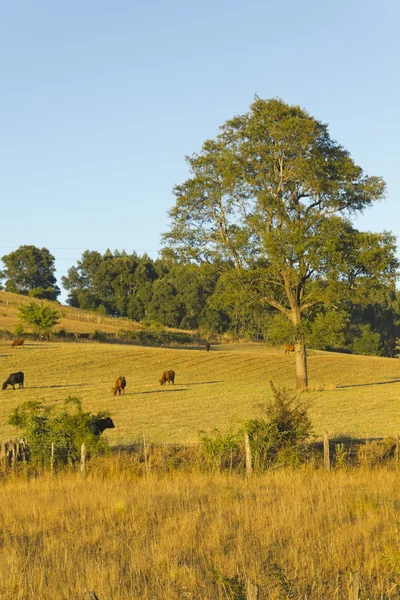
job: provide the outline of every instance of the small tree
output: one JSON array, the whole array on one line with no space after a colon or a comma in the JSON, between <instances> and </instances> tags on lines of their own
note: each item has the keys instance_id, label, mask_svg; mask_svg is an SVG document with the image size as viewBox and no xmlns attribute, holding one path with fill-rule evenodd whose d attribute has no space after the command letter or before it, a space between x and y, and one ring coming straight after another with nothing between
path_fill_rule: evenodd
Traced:
<instances>
[{"instance_id":1,"label":"small tree","mask_svg":"<svg viewBox=\"0 0 400 600\"><path fill-rule=\"evenodd\" d=\"M60 314L58 310L53 309L48 305L44 303L37 303L33 301L26 305L21 305L18 307L19 313L18 318L22 321L31 326L35 333L39 335L46 335L51 333L53 329L60 321Z\"/></svg>"}]
</instances>

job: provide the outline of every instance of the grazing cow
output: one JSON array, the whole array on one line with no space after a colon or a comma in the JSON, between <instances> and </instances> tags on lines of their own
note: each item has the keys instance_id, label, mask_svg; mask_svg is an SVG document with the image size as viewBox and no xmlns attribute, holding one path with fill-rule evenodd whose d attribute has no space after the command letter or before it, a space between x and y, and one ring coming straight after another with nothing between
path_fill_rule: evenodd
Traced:
<instances>
[{"instance_id":1,"label":"grazing cow","mask_svg":"<svg viewBox=\"0 0 400 600\"><path fill-rule=\"evenodd\" d=\"M43 334L45 335L40 335L40 341L44 342L45 341L49 341L50 337L50 335L48 334Z\"/></svg>"},{"instance_id":2,"label":"grazing cow","mask_svg":"<svg viewBox=\"0 0 400 600\"><path fill-rule=\"evenodd\" d=\"M210 349L210 343L208 342L206 342L205 347L206 351L208 352Z\"/></svg>"},{"instance_id":3,"label":"grazing cow","mask_svg":"<svg viewBox=\"0 0 400 600\"><path fill-rule=\"evenodd\" d=\"M286 344L285 347L285 354L290 354L290 352L294 352L295 350L295 346L292 344Z\"/></svg>"},{"instance_id":4,"label":"grazing cow","mask_svg":"<svg viewBox=\"0 0 400 600\"><path fill-rule=\"evenodd\" d=\"M126 385L126 381L125 377L120 376L116 381L113 390L114 397L117 393L120 395L122 391L123 395Z\"/></svg>"},{"instance_id":5,"label":"grazing cow","mask_svg":"<svg viewBox=\"0 0 400 600\"><path fill-rule=\"evenodd\" d=\"M89 424L89 426L92 431L95 435L99 435L103 433L105 429L110 428L115 428L115 426L111 418L109 417L105 417L107 418L100 418L102 419L94 418Z\"/></svg>"},{"instance_id":6,"label":"grazing cow","mask_svg":"<svg viewBox=\"0 0 400 600\"><path fill-rule=\"evenodd\" d=\"M19 388L24 387L24 373L22 372L18 372L10 374L6 381L3 383L2 388L4 390L6 389L8 385L12 385L12 386L15 391L15 385L19 383Z\"/></svg>"},{"instance_id":7,"label":"grazing cow","mask_svg":"<svg viewBox=\"0 0 400 600\"><path fill-rule=\"evenodd\" d=\"M160 384L163 385L167 382L172 383L174 386L175 372L172 370L168 370L163 373L159 381L160 381Z\"/></svg>"},{"instance_id":8,"label":"grazing cow","mask_svg":"<svg viewBox=\"0 0 400 600\"><path fill-rule=\"evenodd\" d=\"M24 347L24 339L15 339L14 341L13 339L12 346L10 347L14 348L15 346L15 348L19 346Z\"/></svg>"}]
</instances>

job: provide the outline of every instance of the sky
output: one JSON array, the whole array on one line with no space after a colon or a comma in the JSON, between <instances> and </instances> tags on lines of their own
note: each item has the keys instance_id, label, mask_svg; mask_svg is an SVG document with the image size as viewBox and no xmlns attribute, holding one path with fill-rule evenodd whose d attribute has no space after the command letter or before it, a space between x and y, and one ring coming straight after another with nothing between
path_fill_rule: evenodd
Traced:
<instances>
[{"instance_id":1,"label":"sky","mask_svg":"<svg viewBox=\"0 0 400 600\"><path fill-rule=\"evenodd\" d=\"M400 239L400 171L399 167L400 39L398 32L400 5L396 0L338 0L327 2L316 0L241 0L172 0L140 2L133 0L20 0L0 2L0 190L1 214L0 257L26 244L48 248L55 257L57 283L87 250L124 250L156 258L161 247L161 234L168 230L168 211L174 204L173 187L189 177L185 157L201 150L204 140L216 138L223 122L247 111L256 94L263 99L278 97L290 104L299 105L328 126L331 137L339 142L368 175L382 176L387 184L387 198L354 221L360 230L391 231Z\"/></svg>"}]
</instances>

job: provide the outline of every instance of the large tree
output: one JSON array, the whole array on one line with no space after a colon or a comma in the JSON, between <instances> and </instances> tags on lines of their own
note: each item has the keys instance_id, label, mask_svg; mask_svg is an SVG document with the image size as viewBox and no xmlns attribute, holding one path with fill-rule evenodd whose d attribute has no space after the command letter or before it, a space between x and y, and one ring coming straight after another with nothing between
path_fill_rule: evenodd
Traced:
<instances>
[{"instance_id":1,"label":"large tree","mask_svg":"<svg viewBox=\"0 0 400 600\"><path fill-rule=\"evenodd\" d=\"M256 97L249 112L225 122L216 140L206 140L200 153L187 157L191 177L175 188L176 203L170 212L171 226L163 241L179 257L189 261L226 261L249 290L256 291L265 304L277 310L287 318L292 325L295 344L297 387L303 389L308 386L307 363L303 322L309 312L319 306L336 305L346 297L362 303L380 285L393 285L397 266L394 237L389 233L376 234L359 232L352 226L350 218L384 197L385 183L380 177L367 177L344 148L331 138L327 127L298 106L291 106L278 99L264 100Z\"/></svg>"},{"instance_id":2,"label":"large tree","mask_svg":"<svg viewBox=\"0 0 400 600\"><path fill-rule=\"evenodd\" d=\"M38 297L40 297L40 289L44 296L48 294L52 299L56 299L60 292L60 290L56 284L54 258L47 248L38 248L32 245L22 245L16 250L2 257L5 268L0 274L0 279L6 279L5 290L11 292L27 295L32 292Z\"/></svg>"}]
</instances>

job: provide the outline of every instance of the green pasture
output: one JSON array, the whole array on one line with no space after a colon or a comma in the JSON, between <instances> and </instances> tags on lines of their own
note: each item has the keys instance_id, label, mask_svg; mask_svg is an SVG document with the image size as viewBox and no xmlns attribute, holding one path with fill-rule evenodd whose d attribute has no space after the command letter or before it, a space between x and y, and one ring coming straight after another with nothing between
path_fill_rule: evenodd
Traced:
<instances>
[{"instance_id":1,"label":"green pasture","mask_svg":"<svg viewBox=\"0 0 400 600\"><path fill-rule=\"evenodd\" d=\"M11 349L10 342L1 342L0 347L0 384L10 373L21 370L25 373L25 390L0 390L0 439L14 437L18 432L7 423L10 412L17 406L29 400L37 400L60 407L69 395L82 399L84 409L94 412L105 409L111 413L117 429L107 432L111 444L127 443L144 434L149 442L197 442L199 430L224 429L261 414L258 405L272 397L269 381L292 388L295 382L294 355L284 355L283 349L273 349L261 344L215 345L208 354L204 349L176 349L104 344L90 342L70 343L26 343L24 348ZM311 390L301 397L310 402L310 413L316 434L320 436L326 429L331 435L342 434L377 437L400 433L400 360L312 351L309 357L309 377ZM120 375L127 377L126 395L114 397L111 390L115 380ZM176 373L175 385L160 386L158 379L166 369L174 369Z\"/></svg>"}]
</instances>

